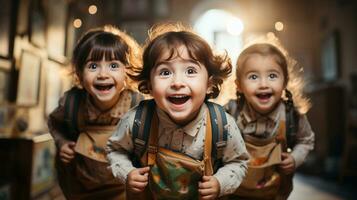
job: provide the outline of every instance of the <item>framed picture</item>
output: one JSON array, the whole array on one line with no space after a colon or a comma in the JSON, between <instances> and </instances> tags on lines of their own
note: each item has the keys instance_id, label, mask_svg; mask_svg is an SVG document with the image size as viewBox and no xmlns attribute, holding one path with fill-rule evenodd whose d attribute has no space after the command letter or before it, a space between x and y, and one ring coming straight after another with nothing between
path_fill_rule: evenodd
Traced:
<instances>
[{"instance_id":1,"label":"framed picture","mask_svg":"<svg viewBox=\"0 0 357 200\"><path fill-rule=\"evenodd\" d=\"M47 9L47 36L47 48L49 56L49 59L61 63L66 63L67 61L65 54L66 27L67 9L67 5L66 0L48 0L46 5Z\"/></svg>"},{"instance_id":2,"label":"framed picture","mask_svg":"<svg viewBox=\"0 0 357 200\"><path fill-rule=\"evenodd\" d=\"M0 11L0 57L5 58L11 58L13 53L14 43L14 37L16 29L16 20L15 22L16 16L16 5L17 5L15 1L1 0L0 1L1 8Z\"/></svg>"},{"instance_id":3,"label":"framed picture","mask_svg":"<svg viewBox=\"0 0 357 200\"><path fill-rule=\"evenodd\" d=\"M150 5L148 1L149 0L122 0L121 3L121 14L123 18L138 18L143 17L148 15L150 11Z\"/></svg>"},{"instance_id":4,"label":"framed picture","mask_svg":"<svg viewBox=\"0 0 357 200\"><path fill-rule=\"evenodd\" d=\"M41 73L41 58L37 55L36 55L29 51L23 50L21 54L20 62L19 77L18 83L17 94L16 104L20 106L35 106L38 102L40 85Z\"/></svg>"},{"instance_id":5,"label":"framed picture","mask_svg":"<svg viewBox=\"0 0 357 200\"><path fill-rule=\"evenodd\" d=\"M57 63L50 61L49 60L46 64L46 81L45 88L46 86L45 92L46 90L45 107L45 117L48 117L51 112L58 106L58 102L61 96L62 87L61 70L61 66Z\"/></svg>"},{"instance_id":6,"label":"framed picture","mask_svg":"<svg viewBox=\"0 0 357 200\"><path fill-rule=\"evenodd\" d=\"M32 139L33 141L32 169L31 188L31 198L38 196L38 195L47 191L53 187L55 182L55 172L54 168L55 152L56 151L54 142L50 134L46 133L38 136L36 136Z\"/></svg>"},{"instance_id":7,"label":"framed picture","mask_svg":"<svg viewBox=\"0 0 357 200\"><path fill-rule=\"evenodd\" d=\"M341 73L340 62L339 49L340 47L339 34L337 31L333 31L333 32L329 34L323 42L322 44L321 55L321 61L323 80L326 81L335 81L339 78L340 78Z\"/></svg>"},{"instance_id":8,"label":"framed picture","mask_svg":"<svg viewBox=\"0 0 357 200\"><path fill-rule=\"evenodd\" d=\"M45 30L45 26L46 22L44 5L42 0L33 0L30 5L30 9L29 26L30 26L29 37L31 43L38 47L45 47L46 43Z\"/></svg>"}]
</instances>

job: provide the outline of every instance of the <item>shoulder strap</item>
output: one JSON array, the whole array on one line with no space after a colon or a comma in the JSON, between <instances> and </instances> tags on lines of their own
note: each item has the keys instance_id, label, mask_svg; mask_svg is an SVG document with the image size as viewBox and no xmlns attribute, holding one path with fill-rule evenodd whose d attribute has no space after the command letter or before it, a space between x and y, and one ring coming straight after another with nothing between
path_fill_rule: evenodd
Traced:
<instances>
[{"instance_id":1,"label":"shoulder strap","mask_svg":"<svg viewBox=\"0 0 357 200\"><path fill-rule=\"evenodd\" d=\"M227 120L224 109L223 107L215 103L206 101L206 103L208 107L210 115L212 130L212 157L214 161L214 162L213 166L216 171L220 165L221 167L222 163L223 151L226 146L227 140L228 131L227 128Z\"/></svg>"},{"instance_id":2,"label":"shoulder strap","mask_svg":"<svg viewBox=\"0 0 357 200\"><path fill-rule=\"evenodd\" d=\"M150 133L151 122L152 120L155 107L155 102L152 98L151 100L144 100L139 103L135 116L132 131L132 136L134 143L134 153L136 157L140 159L141 157L145 152L149 135Z\"/></svg>"},{"instance_id":3,"label":"shoulder strap","mask_svg":"<svg viewBox=\"0 0 357 200\"><path fill-rule=\"evenodd\" d=\"M66 92L66 97L64 107L64 119L67 125L67 127L72 136L79 133L78 124L78 114L79 106L81 101L84 96L84 90L75 87ZM76 138L71 138L74 139Z\"/></svg>"},{"instance_id":4,"label":"shoulder strap","mask_svg":"<svg viewBox=\"0 0 357 200\"><path fill-rule=\"evenodd\" d=\"M286 103L285 105L286 107L286 130L287 146L288 148L292 148L295 145L296 135L298 131L299 121L299 115L295 108Z\"/></svg>"}]
</instances>

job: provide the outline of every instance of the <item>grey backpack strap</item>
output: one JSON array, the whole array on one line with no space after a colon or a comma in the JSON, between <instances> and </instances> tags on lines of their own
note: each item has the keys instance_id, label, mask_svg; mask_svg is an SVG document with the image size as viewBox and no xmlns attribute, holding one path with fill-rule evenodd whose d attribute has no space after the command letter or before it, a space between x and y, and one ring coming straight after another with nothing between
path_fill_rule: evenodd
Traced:
<instances>
[{"instance_id":1,"label":"grey backpack strap","mask_svg":"<svg viewBox=\"0 0 357 200\"><path fill-rule=\"evenodd\" d=\"M224 108L216 103L210 102L207 101L206 103L208 107L210 115L212 126L212 157L214 161L214 170L216 171L222 164L222 160L224 148L226 147L227 141L228 132L227 127L227 120Z\"/></svg>"},{"instance_id":2,"label":"grey backpack strap","mask_svg":"<svg viewBox=\"0 0 357 200\"><path fill-rule=\"evenodd\" d=\"M155 108L155 102L152 98L151 100L144 100L139 103L135 116L132 131L132 136L134 144L134 153L136 158L140 160L141 156L145 153L145 151L150 133L151 122L153 117L153 115Z\"/></svg>"}]
</instances>

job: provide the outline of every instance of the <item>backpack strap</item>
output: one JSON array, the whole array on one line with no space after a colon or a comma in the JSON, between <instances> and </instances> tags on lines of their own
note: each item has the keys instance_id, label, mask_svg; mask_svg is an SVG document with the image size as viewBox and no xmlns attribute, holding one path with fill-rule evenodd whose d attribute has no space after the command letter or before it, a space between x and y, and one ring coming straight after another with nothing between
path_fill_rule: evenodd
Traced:
<instances>
[{"instance_id":1,"label":"backpack strap","mask_svg":"<svg viewBox=\"0 0 357 200\"><path fill-rule=\"evenodd\" d=\"M84 90L75 87L68 91L67 92L64 107L64 120L70 134L70 138L75 140L79 132L78 123L78 119L79 107L81 102L85 95L85 94Z\"/></svg>"},{"instance_id":2,"label":"backpack strap","mask_svg":"<svg viewBox=\"0 0 357 200\"><path fill-rule=\"evenodd\" d=\"M293 106L288 103L290 102L285 102L286 110L286 130L287 146L288 148L292 148L295 144L296 140L296 135L298 131L299 121L299 115L297 111Z\"/></svg>"},{"instance_id":3,"label":"backpack strap","mask_svg":"<svg viewBox=\"0 0 357 200\"><path fill-rule=\"evenodd\" d=\"M212 160L214 161L213 166L215 170L216 171L222 164L223 151L226 146L227 142L227 137L228 133L227 126L227 120L224 109L223 107L215 103L207 101L206 103L208 107L210 115L212 130Z\"/></svg>"},{"instance_id":4,"label":"backpack strap","mask_svg":"<svg viewBox=\"0 0 357 200\"><path fill-rule=\"evenodd\" d=\"M155 101L152 99L148 100L144 100L139 103L135 116L132 131L132 136L134 143L134 153L136 157L140 159L141 157L145 152L145 151L150 133L151 122L153 117L155 106Z\"/></svg>"}]
</instances>

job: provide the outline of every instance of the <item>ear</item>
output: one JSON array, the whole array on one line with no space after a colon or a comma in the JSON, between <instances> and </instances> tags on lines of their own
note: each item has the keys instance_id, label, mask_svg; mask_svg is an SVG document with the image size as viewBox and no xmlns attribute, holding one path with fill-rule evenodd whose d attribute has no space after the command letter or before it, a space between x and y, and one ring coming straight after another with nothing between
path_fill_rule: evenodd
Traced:
<instances>
[{"instance_id":1,"label":"ear","mask_svg":"<svg viewBox=\"0 0 357 200\"><path fill-rule=\"evenodd\" d=\"M148 81L145 83L147 88L148 94L150 94L152 97L152 86L150 82L151 81Z\"/></svg>"},{"instance_id":2,"label":"ear","mask_svg":"<svg viewBox=\"0 0 357 200\"><path fill-rule=\"evenodd\" d=\"M207 85L207 89L206 94L210 94L213 93L213 89L214 85L212 76L210 77L209 77Z\"/></svg>"},{"instance_id":3,"label":"ear","mask_svg":"<svg viewBox=\"0 0 357 200\"><path fill-rule=\"evenodd\" d=\"M241 85L238 79L236 79L235 82L237 89L237 91L242 92L241 87Z\"/></svg>"}]
</instances>

